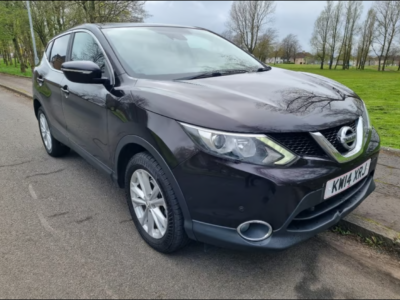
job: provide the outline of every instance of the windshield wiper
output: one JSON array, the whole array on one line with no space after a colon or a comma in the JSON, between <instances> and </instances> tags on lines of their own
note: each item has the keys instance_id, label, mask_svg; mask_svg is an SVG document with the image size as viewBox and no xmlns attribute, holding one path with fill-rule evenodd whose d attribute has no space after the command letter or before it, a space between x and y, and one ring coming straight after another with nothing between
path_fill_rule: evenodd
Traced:
<instances>
[{"instance_id":1,"label":"windshield wiper","mask_svg":"<svg viewBox=\"0 0 400 300\"><path fill-rule=\"evenodd\" d=\"M237 74L242 73L247 73L250 71L243 69L232 69L230 70L218 70L210 71L193 76L176 79L177 80L190 80L204 78L215 77L229 75Z\"/></svg>"}]
</instances>

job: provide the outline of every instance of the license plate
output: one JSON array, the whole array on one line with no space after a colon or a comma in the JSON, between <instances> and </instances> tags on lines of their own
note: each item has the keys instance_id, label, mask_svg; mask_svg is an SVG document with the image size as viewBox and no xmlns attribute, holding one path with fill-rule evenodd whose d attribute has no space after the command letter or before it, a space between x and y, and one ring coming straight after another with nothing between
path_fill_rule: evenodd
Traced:
<instances>
[{"instance_id":1,"label":"license plate","mask_svg":"<svg viewBox=\"0 0 400 300\"><path fill-rule=\"evenodd\" d=\"M326 185L324 199L327 199L342 192L355 184L368 175L371 160L365 161L365 163L349 172L338 177L328 181Z\"/></svg>"}]
</instances>

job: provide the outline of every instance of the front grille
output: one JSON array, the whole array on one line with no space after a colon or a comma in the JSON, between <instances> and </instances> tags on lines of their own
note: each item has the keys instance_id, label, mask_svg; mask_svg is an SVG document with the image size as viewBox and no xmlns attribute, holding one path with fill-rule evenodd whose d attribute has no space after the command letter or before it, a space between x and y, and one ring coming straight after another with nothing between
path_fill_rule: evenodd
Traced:
<instances>
[{"instance_id":1,"label":"front grille","mask_svg":"<svg viewBox=\"0 0 400 300\"><path fill-rule=\"evenodd\" d=\"M317 143L308 132L300 132L298 133L269 133L268 136L294 153L300 156L307 156L322 157L324 158L328 157L324 151ZM340 129L345 126L350 126L357 133L357 120L338 126L328 129L319 132L343 155L349 151L343 147L337 138L337 135Z\"/></svg>"},{"instance_id":2,"label":"front grille","mask_svg":"<svg viewBox=\"0 0 400 300\"><path fill-rule=\"evenodd\" d=\"M274 133L268 134L271 138L296 154L300 156L307 156L326 157L326 154L310 135L309 133Z\"/></svg>"},{"instance_id":3,"label":"front grille","mask_svg":"<svg viewBox=\"0 0 400 300\"><path fill-rule=\"evenodd\" d=\"M356 133L357 131L357 125L358 119L354 121L350 122L336 127L320 131L320 132L341 154L344 154L348 152L348 150L344 148L337 138L337 135L339 131L342 127L347 126L351 127Z\"/></svg>"}]
</instances>

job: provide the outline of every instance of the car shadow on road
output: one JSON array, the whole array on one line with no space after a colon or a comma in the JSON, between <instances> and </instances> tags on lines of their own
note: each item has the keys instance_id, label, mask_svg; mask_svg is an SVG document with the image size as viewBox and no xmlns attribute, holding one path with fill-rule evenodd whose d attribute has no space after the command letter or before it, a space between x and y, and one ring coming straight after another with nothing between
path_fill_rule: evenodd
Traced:
<instances>
[{"instance_id":1,"label":"car shadow on road","mask_svg":"<svg viewBox=\"0 0 400 300\"><path fill-rule=\"evenodd\" d=\"M324 299L331 299L335 297L335 292L332 287L324 285L320 279L319 251L328 246L316 238L314 238L290 249L279 252L270 252L238 251L216 247L196 242L191 243L189 246L173 255L167 256L167 259L174 260L181 264L186 262L191 263L196 260L202 261L202 264L196 264L196 268L200 268L199 272L210 272L210 267L216 269L221 278L235 274L239 277L244 275L247 279L265 277L266 282L272 283L276 281L276 285L282 285L283 290L286 287L294 290L298 298L303 299L307 298ZM302 277L291 281L289 277L301 273ZM288 282L282 282L282 278L286 278ZM346 296L348 297L352 298L351 294ZM288 270L291 274L287 274Z\"/></svg>"}]
</instances>

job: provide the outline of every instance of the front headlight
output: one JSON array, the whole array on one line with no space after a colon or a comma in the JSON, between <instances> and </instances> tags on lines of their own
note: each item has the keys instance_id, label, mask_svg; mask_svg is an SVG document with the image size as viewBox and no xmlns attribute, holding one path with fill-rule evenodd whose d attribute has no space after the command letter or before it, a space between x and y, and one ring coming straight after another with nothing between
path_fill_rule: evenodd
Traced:
<instances>
[{"instance_id":1,"label":"front headlight","mask_svg":"<svg viewBox=\"0 0 400 300\"><path fill-rule=\"evenodd\" d=\"M217 156L234 160L238 160L255 164L264 165L286 165L295 160L296 156L264 135L246 134L236 134L211 130L198 127L182 123L180 123L184 129L195 143L204 151Z\"/></svg>"},{"instance_id":2,"label":"front headlight","mask_svg":"<svg viewBox=\"0 0 400 300\"><path fill-rule=\"evenodd\" d=\"M363 105L363 113L362 115L364 123L364 129L368 129L368 131L371 127L370 119L369 116L367 108L364 101L362 101Z\"/></svg>"},{"instance_id":3,"label":"front headlight","mask_svg":"<svg viewBox=\"0 0 400 300\"><path fill-rule=\"evenodd\" d=\"M363 105L363 110L362 115L363 123L364 139L366 140L368 137L371 130L371 125L369 116L368 111L364 102L365 101L362 101Z\"/></svg>"}]
</instances>

